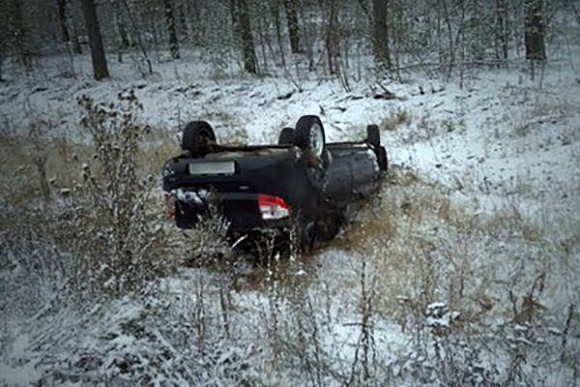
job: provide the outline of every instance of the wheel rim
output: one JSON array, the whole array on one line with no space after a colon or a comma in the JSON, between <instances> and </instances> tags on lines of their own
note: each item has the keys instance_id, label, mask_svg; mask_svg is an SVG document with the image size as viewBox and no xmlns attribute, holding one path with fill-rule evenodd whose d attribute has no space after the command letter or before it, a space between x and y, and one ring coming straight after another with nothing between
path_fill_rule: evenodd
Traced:
<instances>
[{"instance_id":1,"label":"wheel rim","mask_svg":"<svg viewBox=\"0 0 580 387\"><path fill-rule=\"evenodd\" d=\"M205 150L212 141L212 138L209 132L204 131L200 133L199 142L200 148Z\"/></svg>"},{"instance_id":2,"label":"wheel rim","mask_svg":"<svg viewBox=\"0 0 580 387\"><path fill-rule=\"evenodd\" d=\"M310 147L316 157L321 157L324 149L324 140L323 135L322 128L319 123L314 123L311 128L310 133Z\"/></svg>"}]
</instances>

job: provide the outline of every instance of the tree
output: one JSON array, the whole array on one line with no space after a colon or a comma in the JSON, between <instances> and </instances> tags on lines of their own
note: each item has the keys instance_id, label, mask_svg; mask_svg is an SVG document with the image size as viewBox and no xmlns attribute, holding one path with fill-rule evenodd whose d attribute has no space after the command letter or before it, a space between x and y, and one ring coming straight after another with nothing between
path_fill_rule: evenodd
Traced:
<instances>
[{"instance_id":1,"label":"tree","mask_svg":"<svg viewBox=\"0 0 580 387\"><path fill-rule=\"evenodd\" d=\"M3 59L3 55L1 47L0 48L0 82L4 82L4 79L2 77L2 69Z\"/></svg>"},{"instance_id":2,"label":"tree","mask_svg":"<svg viewBox=\"0 0 580 387\"><path fill-rule=\"evenodd\" d=\"M163 0L165 12L165 17L167 25L169 36L169 40L170 52L172 59L179 59L180 56L179 51L179 46L176 32L175 23L175 19L172 5L170 0Z\"/></svg>"},{"instance_id":3,"label":"tree","mask_svg":"<svg viewBox=\"0 0 580 387\"><path fill-rule=\"evenodd\" d=\"M244 65L245 72L253 73L257 73L257 67L253 36L252 31L249 14L249 9L247 0L232 0L233 8L232 13L236 31L237 31L241 40Z\"/></svg>"},{"instance_id":4,"label":"tree","mask_svg":"<svg viewBox=\"0 0 580 387\"><path fill-rule=\"evenodd\" d=\"M282 30L280 16L280 0L272 1L270 10L272 18L273 19L276 33L276 36L281 62L284 67L286 66L285 53L284 45L282 35Z\"/></svg>"},{"instance_id":5,"label":"tree","mask_svg":"<svg viewBox=\"0 0 580 387\"><path fill-rule=\"evenodd\" d=\"M131 27L131 31L135 38L138 46L147 64L148 68L148 74L151 75L153 74L153 70L151 61L148 54L148 50L142 37L141 30L137 22L137 18L134 14L131 7L129 5L127 0L119 0L124 9L129 21Z\"/></svg>"},{"instance_id":6,"label":"tree","mask_svg":"<svg viewBox=\"0 0 580 387\"><path fill-rule=\"evenodd\" d=\"M372 44L376 60L389 69L391 67L391 63L389 45L389 36L387 22L389 0L373 0L372 38Z\"/></svg>"},{"instance_id":7,"label":"tree","mask_svg":"<svg viewBox=\"0 0 580 387\"><path fill-rule=\"evenodd\" d=\"M507 6L504 0L496 0L496 26L495 30L496 52L496 58L500 60L500 56L504 60L508 60L508 39L509 35L508 30L508 13Z\"/></svg>"},{"instance_id":8,"label":"tree","mask_svg":"<svg viewBox=\"0 0 580 387\"><path fill-rule=\"evenodd\" d=\"M58 18L61 35L62 42L66 43L70 41L70 36L67 25L66 14L66 0L56 0L58 1L57 6L58 4Z\"/></svg>"},{"instance_id":9,"label":"tree","mask_svg":"<svg viewBox=\"0 0 580 387\"><path fill-rule=\"evenodd\" d=\"M33 53L32 49L33 45L32 34L23 16L22 7L20 0L14 0L10 3L11 7L9 11L10 17L11 33L14 37L13 44L15 47L20 60L27 70L31 70L33 63Z\"/></svg>"},{"instance_id":10,"label":"tree","mask_svg":"<svg viewBox=\"0 0 580 387\"><path fill-rule=\"evenodd\" d=\"M291 48L292 53L301 53L300 42L300 32L295 4L294 0L283 0L287 18L288 29L289 33Z\"/></svg>"},{"instance_id":11,"label":"tree","mask_svg":"<svg viewBox=\"0 0 580 387\"><path fill-rule=\"evenodd\" d=\"M543 0L526 0L524 5L525 11L525 39L526 59L533 61L542 61L546 60L546 56L544 39L545 31L543 19Z\"/></svg>"},{"instance_id":12,"label":"tree","mask_svg":"<svg viewBox=\"0 0 580 387\"><path fill-rule=\"evenodd\" d=\"M329 0L329 17L326 25L325 38L325 43L327 54L328 66L330 74L339 74L338 61L340 38L340 33L338 23L338 17L339 7L336 0Z\"/></svg>"},{"instance_id":13,"label":"tree","mask_svg":"<svg viewBox=\"0 0 580 387\"><path fill-rule=\"evenodd\" d=\"M95 6L94 0L81 0L83 12L91 49L94 77L97 81L109 77L109 75L105 53Z\"/></svg>"},{"instance_id":14,"label":"tree","mask_svg":"<svg viewBox=\"0 0 580 387\"><path fill-rule=\"evenodd\" d=\"M118 62L121 63L123 62L123 53L129 48L130 44L128 35L122 15L122 11L118 0L111 0L111 4L113 8L115 17L114 15L115 24L117 28L118 36L117 42L118 52Z\"/></svg>"}]
</instances>

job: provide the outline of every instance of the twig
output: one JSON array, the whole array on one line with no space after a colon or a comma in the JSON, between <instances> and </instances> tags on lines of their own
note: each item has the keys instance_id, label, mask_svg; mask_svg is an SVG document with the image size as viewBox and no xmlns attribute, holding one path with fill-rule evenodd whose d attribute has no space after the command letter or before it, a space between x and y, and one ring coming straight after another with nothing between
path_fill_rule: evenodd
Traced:
<instances>
[{"instance_id":1,"label":"twig","mask_svg":"<svg viewBox=\"0 0 580 387\"><path fill-rule=\"evenodd\" d=\"M568 311L568 316L566 322L565 328L562 334L562 350L561 359L563 362L566 355L566 349L568 337L568 332L571 324L575 309L575 305L574 304L570 304Z\"/></svg>"}]
</instances>

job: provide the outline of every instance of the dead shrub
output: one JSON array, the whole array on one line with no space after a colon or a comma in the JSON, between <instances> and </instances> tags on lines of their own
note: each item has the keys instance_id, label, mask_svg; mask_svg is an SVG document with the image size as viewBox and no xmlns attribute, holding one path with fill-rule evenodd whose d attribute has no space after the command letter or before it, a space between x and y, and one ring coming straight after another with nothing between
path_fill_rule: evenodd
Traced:
<instances>
[{"instance_id":1,"label":"dead shrub","mask_svg":"<svg viewBox=\"0 0 580 387\"><path fill-rule=\"evenodd\" d=\"M411 123L412 119L410 114L407 110L402 108L399 108L390 112L390 115L381 122L380 127L388 131L394 131L399 127L403 125L408 125Z\"/></svg>"},{"instance_id":2,"label":"dead shrub","mask_svg":"<svg viewBox=\"0 0 580 387\"><path fill-rule=\"evenodd\" d=\"M81 122L82 126L92 137L94 148L93 161L82 165L82 180L72 187L65 217L67 226L76 231L70 243L75 252L82 255L83 265L77 287L93 290L101 289L116 295L136 289L144 282L168 271L175 265L176 259L168 252L168 227L164 220L162 199L153 195L155 180L151 175L142 176L140 161L140 141L150 128L138 122L138 114L143 108L132 91L119 94L117 103L96 103L85 95L78 100L84 113Z\"/></svg>"}]
</instances>

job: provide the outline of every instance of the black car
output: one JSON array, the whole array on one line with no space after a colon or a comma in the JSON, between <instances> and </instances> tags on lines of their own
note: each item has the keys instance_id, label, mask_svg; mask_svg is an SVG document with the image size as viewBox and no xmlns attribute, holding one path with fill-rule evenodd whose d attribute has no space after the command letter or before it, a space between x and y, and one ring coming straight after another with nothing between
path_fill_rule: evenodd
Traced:
<instances>
[{"instance_id":1,"label":"black car","mask_svg":"<svg viewBox=\"0 0 580 387\"><path fill-rule=\"evenodd\" d=\"M169 193L168 214L180 228L191 228L205 216L211 214L210 208L214 208L228 220L228 237L232 241L244 236L274 235L289 236L291 230L296 230L302 247L307 249L317 240L331 238L338 231L347 207L360 199L371 196L378 188L380 180L387 168L387 157L385 149L381 144L379 130L376 125L368 125L366 141L355 142L326 143L323 125L318 116L309 115L299 118L295 128L282 128L277 145L237 146L217 145L213 128L205 121L193 121L184 128L182 139L182 153L166 162L163 169L163 189Z\"/></svg>"}]
</instances>

